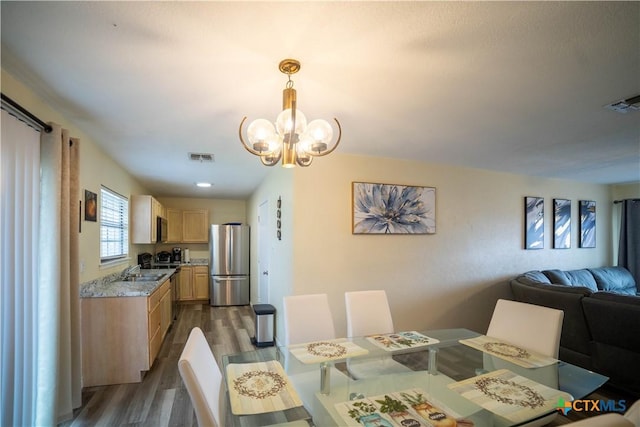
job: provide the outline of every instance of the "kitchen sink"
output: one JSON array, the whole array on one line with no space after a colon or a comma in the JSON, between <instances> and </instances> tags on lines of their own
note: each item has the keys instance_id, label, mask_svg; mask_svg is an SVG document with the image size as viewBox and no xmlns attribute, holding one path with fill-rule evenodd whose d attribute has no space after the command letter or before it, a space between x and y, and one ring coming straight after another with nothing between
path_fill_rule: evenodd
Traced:
<instances>
[{"instance_id":1,"label":"kitchen sink","mask_svg":"<svg viewBox=\"0 0 640 427\"><path fill-rule=\"evenodd\" d=\"M147 282L154 281L158 281L164 277L166 275L163 273L143 273L141 274L140 274L128 276L124 279L122 280L127 281L139 281L139 282L143 281Z\"/></svg>"}]
</instances>

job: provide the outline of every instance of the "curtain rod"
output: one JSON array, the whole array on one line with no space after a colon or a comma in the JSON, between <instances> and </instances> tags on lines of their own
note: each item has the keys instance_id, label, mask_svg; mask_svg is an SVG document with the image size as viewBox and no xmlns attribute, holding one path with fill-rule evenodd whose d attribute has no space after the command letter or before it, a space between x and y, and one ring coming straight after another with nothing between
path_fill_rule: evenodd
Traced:
<instances>
[{"instance_id":1,"label":"curtain rod","mask_svg":"<svg viewBox=\"0 0 640 427\"><path fill-rule=\"evenodd\" d=\"M636 199L631 199L615 200L613 202L614 204L618 204L624 202L625 200L628 201L636 202L640 201L640 199L634 198Z\"/></svg>"},{"instance_id":2,"label":"curtain rod","mask_svg":"<svg viewBox=\"0 0 640 427\"><path fill-rule=\"evenodd\" d=\"M52 131L52 127L46 123L41 120L23 107L3 93L0 93L2 102L7 104L20 114L39 126L43 129L45 133L49 133Z\"/></svg>"}]
</instances>

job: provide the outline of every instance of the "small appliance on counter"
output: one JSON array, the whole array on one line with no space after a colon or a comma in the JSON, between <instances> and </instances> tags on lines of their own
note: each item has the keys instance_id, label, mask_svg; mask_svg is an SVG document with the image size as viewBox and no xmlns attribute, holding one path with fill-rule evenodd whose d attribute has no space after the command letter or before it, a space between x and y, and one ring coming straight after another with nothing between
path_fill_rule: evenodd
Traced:
<instances>
[{"instance_id":1,"label":"small appliance on counter","mask_svg":"<svg viewBox=\"0 0 640 427\"><path fill-rule=\"evenodd\" d=\"M150 253L145 252L138 255L137 259L141 269L151 269L152 267L153 255Z\"/></svg>"},{"instance_id":2,"label":"small appliance on counter","mask_svg":"<svg viewBox=\"0 0 640 427\"><path fill-rule=\"evenodd\" d=\"M172 256L170 252L165 251L161 251L156 254L156 262L159 263L171 263L172 259Z\"/></svg>"},{"instance_id":3,"label":"small appliance on counter","mask_svg":"<svg viewBox=\"0 0 640 427\"><path fill-rule=\"evenodd\" d=\"M182 248L178 247L174 247L173 249L172 247L172 258L174 263L181 263L182 261Z\"/></svg>"},{"instance_id":4,"label":"small appliance on counter","mask_svg":"<svg viewBox=\"0 0 640 427\"><path fill-rule=\"evenodd\" d=\"M184 257L183 262L186 263L190 263L190 251L189 249L185 249L184 252Z\"/></svg>"}]
</instances>

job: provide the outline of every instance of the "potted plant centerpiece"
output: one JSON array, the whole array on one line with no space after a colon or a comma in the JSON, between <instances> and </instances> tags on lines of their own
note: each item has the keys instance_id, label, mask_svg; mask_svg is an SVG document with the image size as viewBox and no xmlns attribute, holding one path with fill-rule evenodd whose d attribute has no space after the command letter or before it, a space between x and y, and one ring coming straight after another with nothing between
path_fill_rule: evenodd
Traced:
<instances>
[{"instance_id":1,"label":"potted plant centerpiece","mask_svg":"<svg viewBox=\"0 0 640 427\"><path fill-rule=\"evenodd\" d=\"M392 419L404 427L420 427L424 425L412 417L412 416L408 411L408 407L401 401L393 398L387 395L385 395L383 400L376 399L376 402L380 404L380 412L388 414Z\"/></svg>"}]
</instances>

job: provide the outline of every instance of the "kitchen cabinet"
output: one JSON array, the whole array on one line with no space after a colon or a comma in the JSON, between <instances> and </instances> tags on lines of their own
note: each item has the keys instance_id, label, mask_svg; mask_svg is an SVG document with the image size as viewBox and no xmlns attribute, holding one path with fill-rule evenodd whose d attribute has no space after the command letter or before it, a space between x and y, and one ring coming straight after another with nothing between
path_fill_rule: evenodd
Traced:
<instances>
[{"instance_id":1,"label":"kitchen cabinet","mask_svg":"<svg viewBox=\"0 0 640 427\"><path fill-rule=\"evenodd\" d=\"M199 209L195 210L184 210L182 216L182 243L207 243L209 239L209 235L208 231L209 225L209 219L208 210Z\"/></svg>"},{"instance_id":2,"label":"kitchen cabinet","mask_svg":"<svg viewBox=\"0 0 640 427\"><path fill-rule=\"evenodd\" d=\"M209 300L209 270L207 265L195 265L193 266L182 266L180 272L180 301L205 300Z\"/></svg>"},{"instance_id":3,"label":"kitchen cabinet","mask_svg":"<svg viewBox=\"0 0 640 427\"><path fill-rule=\"evenodd\" d=\"M133 195L131 198L131 218L132 222L131 227L131 231L132 243L137 244L155 244L157 240L157 217L165 218L166 214L164 208L160 202L152 196L148 195Z\"/></svg>"},{"instance_id":4,"label":"kitchen cabinet","mask_svg":"<svg viewBox=\"0 0 640 427\"><path fill-rule=\"evenodd\" d=\"M170 279L166 279L150 296L81 298L82 371L83 387L140 382L144 371L148 371L156 358L168 329L171 324L172 312Z\"/></svg>"},{"instance_id":5,"label":"kitchen cabinet","mask_svg":"<svg viewBox=\"0 0 640 427\"><path fill-rule=\"evenodd\" d=\"M193 266L193 287L196 300L204 299L209 300L209 274L207 266Z\"/></svg>"},{"instance_id":6,"label":"kitchen cabinet","mask_svg":"<svg viewBox=\"0 0 640 427\"><path fill-rule=\"evenodd\" d=\"M182 243L183 211L181 210L171 208L167 208L166 210L168 225L168 243Z\"/></svg>"},{"instance_id":7,"label":"kitchen cabinet","mask_svg":"<svg viewBox=\"0 0 640 427\"><path fill-rule=\"evenodd\" d=\"M179 279L180 285L180 301L189 301L194 299L194 295L192 283L192 274L193 274L191 266L181 266Z\"/></svg>"}]
</instances>

